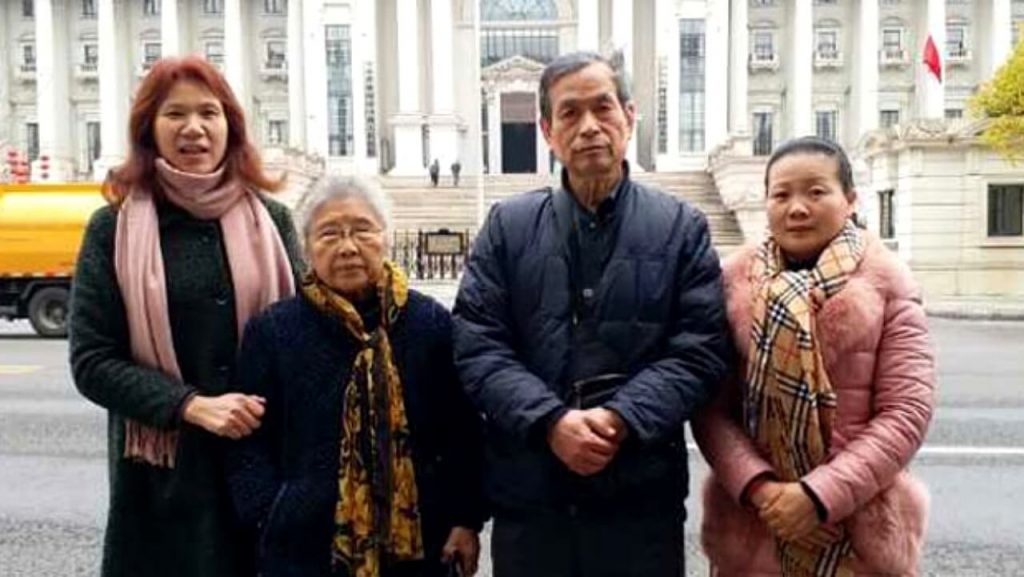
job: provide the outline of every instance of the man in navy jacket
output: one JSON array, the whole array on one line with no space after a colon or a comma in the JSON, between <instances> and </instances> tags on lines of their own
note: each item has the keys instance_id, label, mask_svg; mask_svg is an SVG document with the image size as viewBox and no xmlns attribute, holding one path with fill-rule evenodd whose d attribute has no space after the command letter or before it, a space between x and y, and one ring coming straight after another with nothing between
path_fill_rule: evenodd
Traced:
<instances>
[{"instance_id":1,"label":"man in navy jacket","mask_svg":"<svg viewBox=\"0 0 1024 577\"><path fill-rule=\"evenodd\" d=\"M541 127L547 142L564 166L561 189L545 188L508 199L494 206L474 245L454 309L456 366L471 398L486 419L487 460L485 489L495 515L492 548L495 577L683 576L682 535L688 479L683 426L713 393L726 371L729 353L719 264L704 216L685 202L632 181L624 158L636 114L625 79L606 58L586 52L557 57L544 71L540 85Z\"/></svg>"}]
</instances>

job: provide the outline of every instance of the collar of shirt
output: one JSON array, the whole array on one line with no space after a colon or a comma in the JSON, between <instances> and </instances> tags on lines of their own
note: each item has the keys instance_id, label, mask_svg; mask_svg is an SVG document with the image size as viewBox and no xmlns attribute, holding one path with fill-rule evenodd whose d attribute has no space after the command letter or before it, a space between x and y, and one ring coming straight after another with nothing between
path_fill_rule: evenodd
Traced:
<instances>
[{"instance_id":1,"label":"collar of shirt","mask_svg":"<svg viewBox=\"0 0 1024 577\"><path fill-rule=\"evenodd\" d=\"M573 201L573 210L577 220L590 221L595 221L601 224L608 222L614 215L616 206L622 191L629 179L629 167L627 161L622 161L622 178L617 182L608 195L598 205L596 212L589 211L577 200L572 190L567 169L562 169L561 179L563 188L568 191Z\"/></svg>"}]
</instances>

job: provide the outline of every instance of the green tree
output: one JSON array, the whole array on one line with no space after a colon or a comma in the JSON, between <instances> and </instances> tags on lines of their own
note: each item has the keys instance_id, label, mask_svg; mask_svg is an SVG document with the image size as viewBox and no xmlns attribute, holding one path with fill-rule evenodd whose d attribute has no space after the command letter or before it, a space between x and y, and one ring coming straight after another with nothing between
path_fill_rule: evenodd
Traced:
<instances>
[{"instance_id":1,"label":"green tree","mask_svg":"<svg viewBox=\"0 0 1024 577\"><path fill-rule=\"evenodd\" d=\"M1007 61L996 71L992 78L982 84L977 92L968 103L969 109L974 116L988 118L988 123L981 135L982 140L1010 162L1015 163L1024 158L1024 30L1022 30L1021 37Z\"/></svg>"}]
</instances>

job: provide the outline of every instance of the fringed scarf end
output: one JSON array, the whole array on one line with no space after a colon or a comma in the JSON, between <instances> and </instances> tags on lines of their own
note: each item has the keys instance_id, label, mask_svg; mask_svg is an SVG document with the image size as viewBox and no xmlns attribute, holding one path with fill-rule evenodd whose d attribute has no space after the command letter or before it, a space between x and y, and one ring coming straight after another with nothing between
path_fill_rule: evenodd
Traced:
<instances>
[{"instance_id":1,"label":"fringed scarf end","mask_svg":"<svg viewBox=\"0 0 1024 577\"><path fill-rule=\"evenodd\" d=\"M178 436L178 430L162 430L146 426L132 420L125 420L125 445L123 457L128 460L144 463L154 466L171 469L175 468Z\"/></svg>"}]
</instances>

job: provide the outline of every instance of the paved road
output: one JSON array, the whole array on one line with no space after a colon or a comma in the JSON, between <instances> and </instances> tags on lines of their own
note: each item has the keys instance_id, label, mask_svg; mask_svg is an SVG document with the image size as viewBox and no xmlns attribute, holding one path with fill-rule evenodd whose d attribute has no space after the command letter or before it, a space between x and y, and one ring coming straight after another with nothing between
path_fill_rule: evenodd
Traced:
<instances>
[{"instance_id":1,"label":"paved road","mask_svg":"<svg viewBox=\"0 0 1024 577\"><path fill-rule=\"evenodd\" d=\"M913 466L931 487L933 504L924 574L948 576L1024 575L1024 510L1019 500L1024 493L1024 329L1024 323L986 323L932 319L940 365L940 405L926 447ZM0 576L42 577L97 574L107 485L105 462L105 414L79 397L70 382L66 365L66 342L35 339L24 323L0 323ZM690 520L690 575L706 575L705 565L695 545L696 525ZM697 454L690 454L695 480L703 477L704 466ZM485 555L483 576L491 575ZM691 519L699 519L699 510L692 511Z\"/></svg>"}]
</instances>

